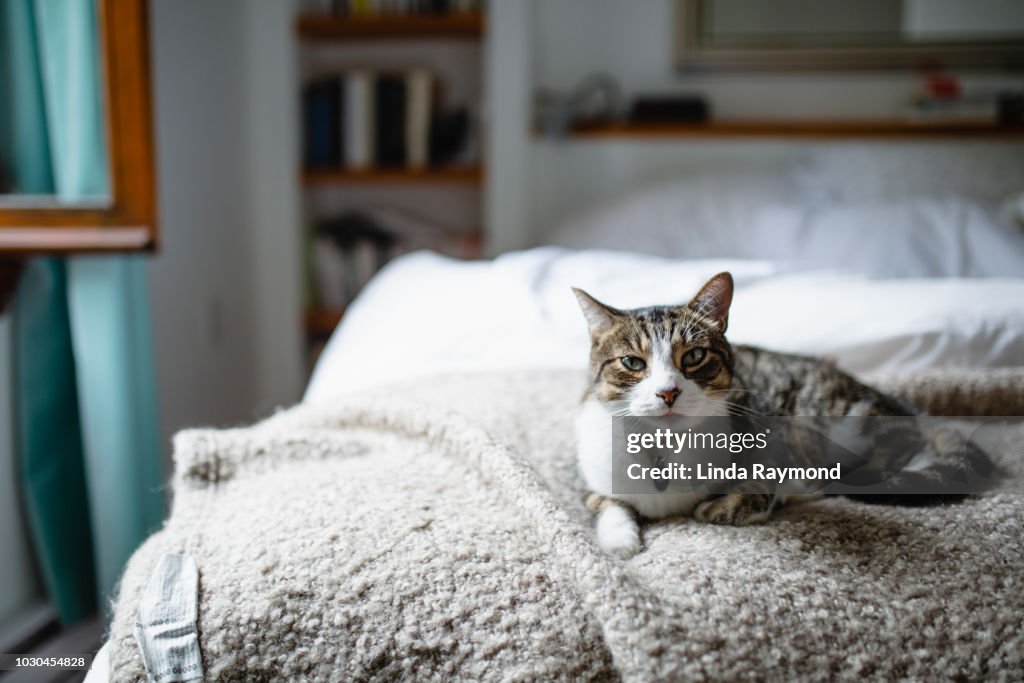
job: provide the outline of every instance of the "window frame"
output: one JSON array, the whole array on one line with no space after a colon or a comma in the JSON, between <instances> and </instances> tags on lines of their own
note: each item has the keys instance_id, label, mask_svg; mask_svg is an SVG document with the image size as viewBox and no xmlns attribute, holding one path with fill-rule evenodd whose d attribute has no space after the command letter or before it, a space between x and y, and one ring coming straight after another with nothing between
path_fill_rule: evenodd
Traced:
<instances>
[{"instance_id":1,"label":"window frame","mask_svg":"<svg viewBox=\"0 0 1024 683\"><path fill-rule=\"evenodd\" d=\"M109 200L99 205L19 205L15 202L0 203L0 256L24 254L55 254L93 252L151 252L157 250L158 235L149 51L148 0L97 0L97 26L101 47L100 64L111 193Z\"/></svg>"}]
</instances>

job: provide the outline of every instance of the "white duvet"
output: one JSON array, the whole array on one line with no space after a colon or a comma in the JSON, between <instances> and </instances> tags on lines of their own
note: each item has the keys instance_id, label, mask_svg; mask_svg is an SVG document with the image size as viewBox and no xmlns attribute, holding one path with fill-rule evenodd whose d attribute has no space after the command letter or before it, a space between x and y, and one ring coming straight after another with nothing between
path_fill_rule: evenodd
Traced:
<instances>
[{"instance_id":1,"label":"white duvet","mask_svg":"<svg viewBox=\"0 0 1024 683\"><path fill-rule=\"evenodd\" d=\"M621 308L686 302L713 273L730 270L737 282L728 335L732 342L754 344L777 350L834 357L841 367L856 374L910 371L943 366L995 367L1024 365L1024 278L870 279L864 276L824 271L790 271L772 262L737 260L674 261L645 256L597 251L573 251L549 247L504 255L492 261L463 262L424 252L397 259L375 278L353 304L323 352L307 388L305 401L316 401L412 377L491 370L586 367L589 344L585 324L569 287L579 286L609 304Z\"/></svg>"}]
</instances>

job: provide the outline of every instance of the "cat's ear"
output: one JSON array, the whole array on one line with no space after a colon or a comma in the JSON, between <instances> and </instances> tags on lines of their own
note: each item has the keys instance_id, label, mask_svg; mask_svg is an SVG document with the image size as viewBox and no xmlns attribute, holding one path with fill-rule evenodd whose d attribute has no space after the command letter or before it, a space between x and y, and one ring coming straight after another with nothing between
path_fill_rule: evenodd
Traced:
<instances>
[{"instance_id":1,"label":"cat's ear","mask_svg":"<svg viewBox=\"0 0 1024 683\"><path fill-rule=\"evenodd\" d=\"M582 290L574 287L573 291L587 320L590 332L592 338L596 338L612 327L615 317L621 315L619 311L600 302Z\"/></svg>"},{"instance_id":2,"label":"cat's ear","mask_svg":"<svg viewBox=\"0 0 1024 683\"><path fill-rule=\"evenodd\" d=\"M732 275L728 272L722 272L711 278L701 289L689 304L690 308L699 312L714 321L722 334L727 330L729 309L732 301L734 287Z\"/></svg>"}]
</instances>

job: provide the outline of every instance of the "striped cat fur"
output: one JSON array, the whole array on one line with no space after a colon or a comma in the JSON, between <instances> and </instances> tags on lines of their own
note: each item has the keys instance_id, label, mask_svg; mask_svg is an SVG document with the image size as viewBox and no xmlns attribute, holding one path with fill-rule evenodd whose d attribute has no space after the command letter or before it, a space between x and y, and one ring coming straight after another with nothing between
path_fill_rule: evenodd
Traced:
<instances>
[{"instance_id":1,"label":"striped cat fur","mask_svg":"<svg viewBox=\"0 0 1024 683\"><path fill-rule=\"evenodd\" d=\"M810 417L815 418L894 416L914 416L920 412L913 405L868 386L824 360L729 344L725 336L734 289L731 274L722 272L709 280L691 301L683 305L622 310L603 304L582 290L574 289L588 324L591 338L589 382L576 421L578 467L589 491L585 504L595 514L598 543L607 551L627 558L642 549L640 521L687 514L698 520L715 524L740 525L765 521L775 506L787 501L771 489L714 496L687 491L617 494L612 491L612 449L608 426L612 416L641 415ZM877 476L886 482L880 493L855 498L878 504L918 505L948 502L958 497L941 492L942 482L969 471L988 477L995 469L986 454L956 433L924 434L917 430L887 441L901 446L870 460ZM936 495L907 495L899 492L921 482L929 482ZM817 444L807 444L807 455ZM792 453L798 464L802 454Z\"/></svg>"}]
</instances>

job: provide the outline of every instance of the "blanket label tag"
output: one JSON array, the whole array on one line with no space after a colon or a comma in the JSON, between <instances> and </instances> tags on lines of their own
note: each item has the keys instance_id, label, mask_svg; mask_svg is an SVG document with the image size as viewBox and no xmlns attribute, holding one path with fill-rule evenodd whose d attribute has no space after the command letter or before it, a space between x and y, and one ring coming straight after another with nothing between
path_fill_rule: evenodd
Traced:
<instances>
[{"instance_id":1,"label":"blanket label tag","mask_svg":"<svg viewBox=\"0 0 1024 683\"><path fill-rule=\"evenodd\" d=\"M186 683L203 680L203 670L197 629L198 599L198 572L196 560L192 555L165 554L151 576L136 616L134 634L142 655L149 683Z\"/></svg>"}]
</instances>

